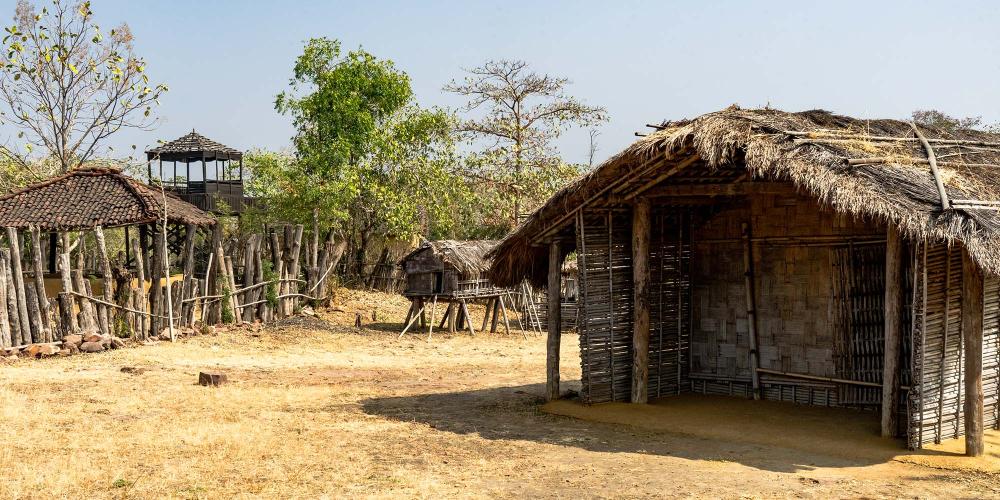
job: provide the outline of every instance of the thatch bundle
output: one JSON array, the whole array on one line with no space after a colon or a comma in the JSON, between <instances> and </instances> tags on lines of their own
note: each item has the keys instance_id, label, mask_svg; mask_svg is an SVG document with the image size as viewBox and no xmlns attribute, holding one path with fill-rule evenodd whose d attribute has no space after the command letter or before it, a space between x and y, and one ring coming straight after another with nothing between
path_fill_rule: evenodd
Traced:
<instances>
[{"instance_id":1,"label":"thatch bundle","mask_svg":"<svg viewBox=\"0 0 1000 500\"><path fill-rule=\"evenodd\" d=\"M497 240L470 240L466 241L450 240L437 240L424 243L400 259L400 265L405 267L405 262L418 253L429 251L442 262L453 267L464 276L478 276L486 272L491 263L485 255L496 246Z\"/></svg>"},{"instance_id":2,"label":"thatch bundle","mask_svg":"<svg viewBox=\"0 0 1000 500\"><path fill-rule=\"evenodd\" d=\"M492 251L491 277L499 286L510 286L527 277L540 286L544 282L546 249L538 246L543 235L551 235L556 226L572 224L571 214L585 206L609 202L606 193L639 177L666 171L682 159L696 155L708 171L737 167L746 169L751 178L792 181L802 192L813 195L823 204L841 212L897 225L908 238L961 242L987 273L1000 274L1000 160L1000 135L970 130L948 130L920 127L936 155L940 178L952 203L945 209L928 161L928 153L909 122L894 120L860 120L819 110L791 113L770 109L745 110L733 107L690 120L664 123L662 129L643 138L554 195Z\"/></svg>"}]
</instances>

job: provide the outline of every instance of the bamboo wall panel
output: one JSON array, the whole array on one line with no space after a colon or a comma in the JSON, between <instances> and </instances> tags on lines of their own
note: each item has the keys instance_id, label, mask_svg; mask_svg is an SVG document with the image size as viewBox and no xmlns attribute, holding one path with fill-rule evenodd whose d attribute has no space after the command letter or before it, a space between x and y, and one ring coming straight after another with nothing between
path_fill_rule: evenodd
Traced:
<instances>
[{"instance_id":1,"label":"bamboo wall panel","mask_svg":"<svg viewBox=\"0 0 1000 500\"><path fill-rule=\"evenodd\" d=\"M686 210L674 209L667 207L654 207L651 230L650 255L650 338L648 394L652 397L662 397L688 391L690 321L691 317L690 270L691 249L690 242L690 215Z\"/></svg>"},{"instance_id":2,"label":"bamboo wall panel","mask_svg":"<svg viewBox=\"0 0 1000 500\"><path fill-rule=\"evenodd\" d=\"M631 388L633 297L631 251L631 214L624 211L602 210L587 210L577 217L577 254L580 277L580 296L578 301L582 378L582 397L585 403L629 401Z\"/></svg>"},{"instance_id":3,"label":"bamboo wall panel","mask_svg":"<svg viewBox=\"0 0 1000 500\"><path fill-rule=\"evenodd\" d=\"M835 271L835 323L838 334L835 339L836 378L866 382L881 383L883 379L884 347L885 244L863 245L850 244L832 249ZM849 406L872 407L881 405L882 388L842 385L838 388L840 404Z\"/></svg>"},{"instance_id":4,"label":"bamboo wall panel","mask_svg":"<svg viewBox=\"0 0 1000 500\"><path fill-rule=\"evenodd\" d=\"M915 449L929 443L936 443L964 435L964 365L961 325L962 279L961 248L950 248L943 244L921 244L914 252L913 322L911 348L911 389L907 397L908 419L908 446ZM983 350L984 426L995 429L999 423L998 386L1000 346L1000 278L987 276L984 285L984 345Z\"/></svg>"}]
</instances>

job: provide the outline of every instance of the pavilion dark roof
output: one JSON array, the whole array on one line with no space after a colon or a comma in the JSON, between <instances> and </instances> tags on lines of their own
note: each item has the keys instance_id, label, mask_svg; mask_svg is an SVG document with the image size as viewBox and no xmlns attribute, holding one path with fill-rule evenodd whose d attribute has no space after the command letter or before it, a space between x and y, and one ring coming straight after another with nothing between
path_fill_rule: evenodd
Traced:
<instances>
[{"instance_id":1,"label":"pavilion dark roof","mask_svg":"<svg viewBox=\"0 0 1000 500\"><path fill-rule=\"evenodd\" d=\"M493 259L489 275L497 285L508 286L528 277L536 284L545 284L547 250L543 240L573 223L573 215L584 207L603 204L649 184L650 178L671 185L685 164L712 174L728 169L742 170L751 179L791 181L802 193L815 197L820 203L839 212L895 224L909 239L960 242L985 271L1000 275L1000 135L974 130L956 130L919 126L936 151L940 176L952 206L945 209L927 160L927 154L909 122L887 119L858 119L818 110L791 113L773 109L742 109L735 106L689 120L666 122L656 131L644 137L552 196L486 256ZM571 251L571 241L562 250Z\"/></svg>"},{"instance_id":2,"label":"pavilion dark roof","mask_svg":"<svg viewBox=\"0 0 1000 500\"><path fill-rule=\"evenodd\" d=\"M159 220L163 213L162 194L157 190L123 174L120 170L112 168L86 168L72 171L0 197L0 227L27 228L30 224L49 232L83 230L99 226L108 228L151 223ZM166 192L168 220L177 223L210 226L216 223L215 217Z\"/></svg>"},{"instance_id":3,"label":"pavilion dark roof","mask_svg":"<svg viewBox=\"0 0 1000 500\"><path fill-rule=\"evenodd\" d=\"M242 158L242 152L205 137L192 130L190 133L160 146L146 151L149 157L158 156L161 161L188 161L205 159L210 160L225 160L229 159L236 160Z\"/></svg>"}]
</instances>

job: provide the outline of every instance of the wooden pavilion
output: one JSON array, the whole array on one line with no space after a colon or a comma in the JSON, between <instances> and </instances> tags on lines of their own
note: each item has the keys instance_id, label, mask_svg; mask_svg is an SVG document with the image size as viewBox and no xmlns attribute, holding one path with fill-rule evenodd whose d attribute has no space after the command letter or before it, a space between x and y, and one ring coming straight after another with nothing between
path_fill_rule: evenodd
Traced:
<instances>
[{"instance_id":1,"label":"wooden pavilion","mask_svg":"<svg viewBox=\"0 0 1000 500\"><path fill-rule=\"evenodd\" d=\"M490 277L497 286L513 286L525 279L558 291L562 261L574 251L579 267L579 322L583 402L629 401L642 404L650 398L690 392L880 410L883 436L904 436L910 448L964 435L968 455L983 454L983 427L1000 427L1000 179L1000 136L976 131L934 129L896 120L859 120L822 111L793 112L731 108L689 120L666 123L551 198L493 250ZM560 337L556 321L549 321L547 398L558 398ZM559 315L559 294L549 294L549 316Z\"/></svg>"},{"instance_id":2,"label":"wooden pavilion","mask_svg":"<svg viewBox=\"0 0 1000 500\"><path fill-rule=\"evenodd\" d=\"M207 138L193 130L189 134L146 151L147 157L148 184L158 184L162 181L165 187L182 199L203 210L211 212L219 212L222 208L219 202L223 202L233 214L241 214L247 201L244 195L242 152ZM192 177L191 163L195 163L194 177ZM179 175L179 165L182 169L183 175ZM169 164L169 169L165 167L165 163Z\"/></svg>"},{"instance_id":3,"label":"wooden pavilion","mask_svg":"<svg viewBox=\"0 0 1000 500\"><path fill-rule=\"evenodd\" d=\"M7 347L24 343L57 341L63 335L91 328L109 334L113 328L109 304L120 302L114 295L116 288L105 241L105 229L124 228L125 260L134 264L139 284L148 278L155 284L165 277L165 262L171 260L170 247L161 236L165 214L168 234L180 234L183 241L175 256L183 269L183 279L178 281L176 299L177 317L181 315L183 299L194 294L194 247L196 230L216 226L215 217L167 193L143 184L113 168L85 168L72 171L0 197L0 227L5 227L8 246L0 257L0 274L6 276L4 294L11 306L0 312L5 318L0 318L0 345ZM125 293L135 309L143 314L137 324L140 338L159 332L164 310L163 286L150 286L148 298L142 286ZM80 257L78 243L71 243L70 233L93 232L99 249L102 296L95 298L85 277L81 256L73 265L70 256L74 251ZM60 314L56 315L45 286L44 253L49 255L51 272L55 272L57 256L61 287L58 294ZM26 281L21 260L31 261L31 282ZM139 227L139 235L128 235L129 227ZM50 233L47 247L43 247L42 233Z\"/></svg>"}]
</instances>

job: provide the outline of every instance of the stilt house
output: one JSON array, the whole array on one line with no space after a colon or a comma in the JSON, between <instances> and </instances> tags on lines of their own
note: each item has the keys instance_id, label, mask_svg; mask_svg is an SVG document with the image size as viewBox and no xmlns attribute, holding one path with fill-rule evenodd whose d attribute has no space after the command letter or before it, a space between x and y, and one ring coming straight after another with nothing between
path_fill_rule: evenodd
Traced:
<instances>
[{"instance_id":1,"label":"stilt house","mask_svg":"<svg viewBox=\"0 0 1000 500\"><path fill-rule=\"evenodd\" d=\"M526 278L557 291L564 256L575 251L579 272L579 334L583 402L631 401L635 403L682 393L724 394L813 405L867 408L881 413L883 436L903 436L910 448L964 435L968 455L983 454L983 430L1000 426L1000 136L975 131L934 129L894 120L860 120L820 111L743 110L735 107L689 120L667 123L552 197L492 251L491 279L499 286L512 286ZM560 334L549 328L547 397L558 398ZM549 294L549 315L559 314L559 295Z\"/></svg>"},{"instance_id":2,"label":"stilt house","mask_svg":"<svg viewBox=\"0 0 1000 500\"><path fill-rule=\"evenodd\" d=\"M411 300L411 306L403 333L409 329L413 320L420 318L421 326L429 326L429 334L433 332L437 302L443 302L449 304L441 317L442 327L446 321L451 332L467 328L473 335L476 329L469 320L468 302L486 302L486 311L482 329L486 329L491 310L493 319L491 329L494 333L497 328L498 314L502 311L504 328L509 331L507 309L512 303L511 289L495 287L485 274L489 267L489 262L485 256L496 245L496 241L484 240L457 241L452 240L427 241L403 257L399 263L405 275L406 282L403 294ZM431 316L429 325L425 316L428 311Z\"/></svg>"}]
</instances>

